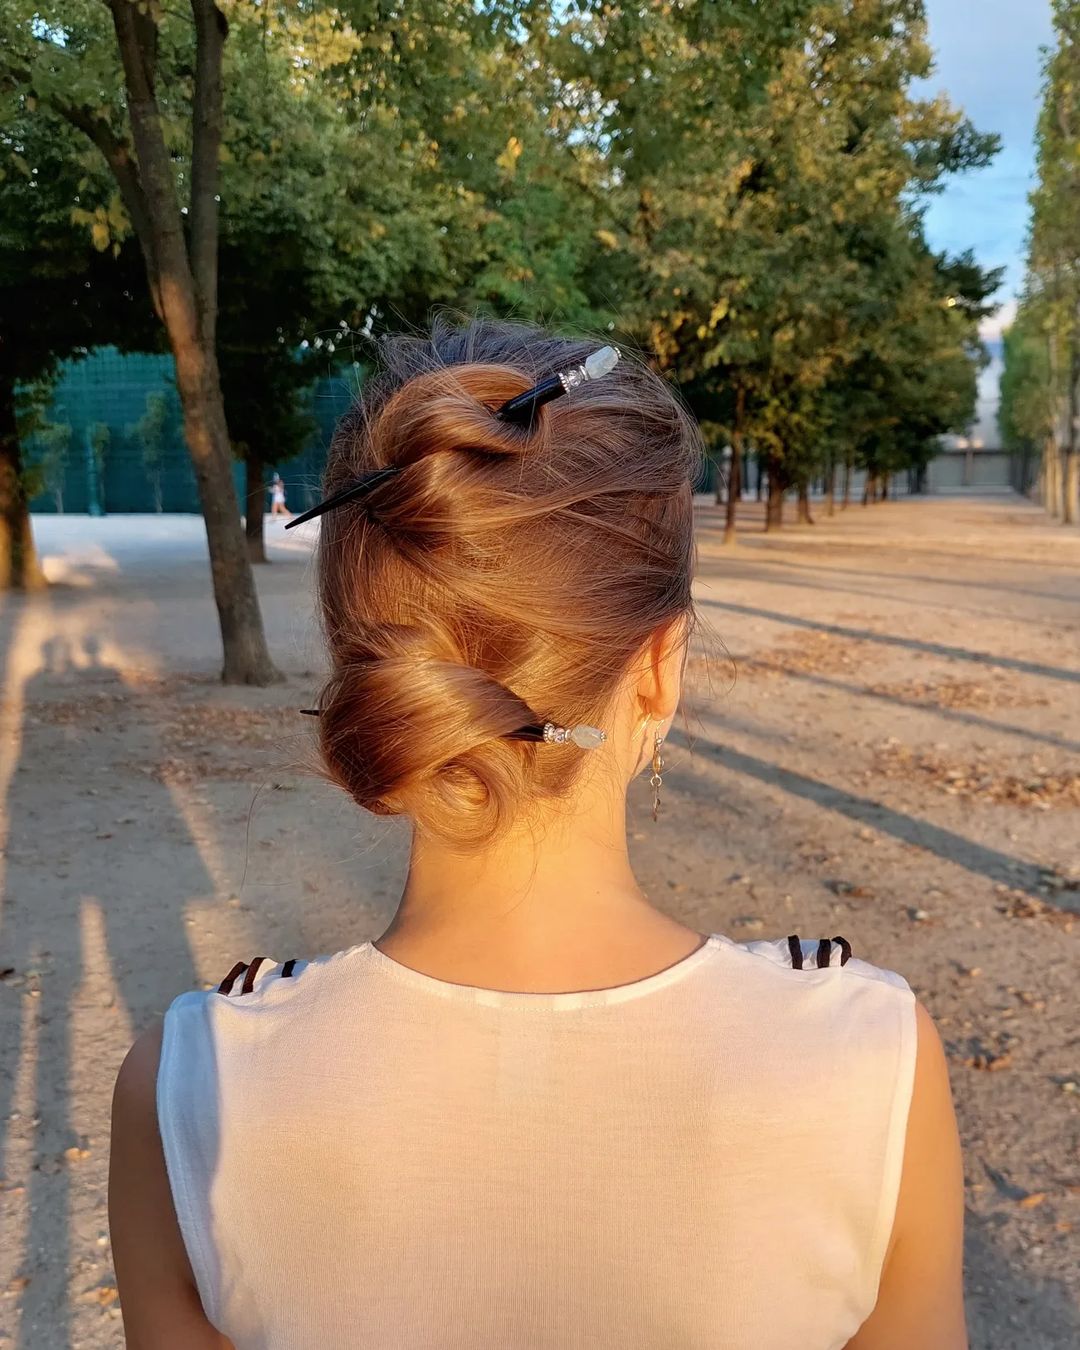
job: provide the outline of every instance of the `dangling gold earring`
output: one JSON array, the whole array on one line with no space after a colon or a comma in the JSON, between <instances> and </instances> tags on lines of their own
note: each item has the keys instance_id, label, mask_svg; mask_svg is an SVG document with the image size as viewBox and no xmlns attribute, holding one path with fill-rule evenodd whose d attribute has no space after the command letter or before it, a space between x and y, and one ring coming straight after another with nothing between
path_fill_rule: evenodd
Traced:
<instances>
[{"instance_id":1,"label":"dangling gold earring","mask_svg":"<svg viewBox=\"0 0 1080 1350\"><path fill-rule=\"evenodd\" d=\"M652 819L657 822L660 806L660 790L663 781L662 774L665 764L661 750L664 740L662 733L656 732L654 742L654 749L651 762L652 770L650 781L654 795Z\"/></svg>"}]
</instances>

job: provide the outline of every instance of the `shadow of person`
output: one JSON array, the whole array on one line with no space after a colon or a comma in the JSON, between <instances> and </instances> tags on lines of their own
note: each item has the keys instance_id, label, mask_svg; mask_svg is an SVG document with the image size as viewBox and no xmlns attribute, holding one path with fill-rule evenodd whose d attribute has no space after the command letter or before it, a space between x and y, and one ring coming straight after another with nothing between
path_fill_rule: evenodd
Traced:
<instances>
[{"instance_id":1,"label":"shadow of person","mask_svg":"<svg viewBox=\"0 0 1080 1350\"><path fill-rule=\"evenodd\" d=\"M20 675L4 679L8 765L3 781L7 827L2 936L0 1130L9 1187L24 1186L5 1195L5 1263L24 1283L17 1346L68 1350L77 1317L99 1318L114 1281L100 1237L107 1231L104 1204L111 1093L117 1070L130 1041L177 993L197 983L184 914L189 900L215 888L169 787L141 769L160 755L160 721L153 699L134 697L96 638L14 629L4 665Z\"/></svg>"}]
</instances>

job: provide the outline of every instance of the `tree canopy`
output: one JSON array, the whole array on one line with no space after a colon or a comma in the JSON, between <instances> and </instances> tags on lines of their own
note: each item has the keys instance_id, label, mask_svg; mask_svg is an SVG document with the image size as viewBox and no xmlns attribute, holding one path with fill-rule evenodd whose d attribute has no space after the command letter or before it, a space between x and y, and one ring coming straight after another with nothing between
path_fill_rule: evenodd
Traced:
<instances>
[{"instance_id":1,"label":"tree canopy","mask_svg":"<svg viewBox=\"0 0 1080 1350\"><path fill-rule=\"evenodd\" d=\"M299 400L304 384L344 351L355 357L377 330L421 321L435 304L539 318L560 327L602 329L639 344L681 387L715 442L754 450L767 469L776 524L785 490L858 463L878 476L926 463L937 435L970 417L980 353L974 331L998 279L967 258L934 257L923 238L922 205L948 175L985 165L996 146L942 100L915 97L912 83L931 69L922 0L727 0L713 5L534 3L518 0L189 1L188 8L118 0L0 0L8 46L0 59L0 117L8 173L45 168L52 129L66 167L32 225L47 245L82 235L83 267L141 249L151 298L161 310L163 257L190 288L198 325L167 316L160 340L202 348L214 384L219 369L233 447L261 467L295 452L306 433ZM130 118L139 71L150 72L163 157ZM184 397L190 444L200 446L200 414L194 384ZM211 167L206 110L218 131ZM165 245L180 230L184 255ZM146 219L155 192L160 221ZM27 135L42 147L26 159ZM219 84L205 73L219 60Z\"/></svg>"}]
</instances>

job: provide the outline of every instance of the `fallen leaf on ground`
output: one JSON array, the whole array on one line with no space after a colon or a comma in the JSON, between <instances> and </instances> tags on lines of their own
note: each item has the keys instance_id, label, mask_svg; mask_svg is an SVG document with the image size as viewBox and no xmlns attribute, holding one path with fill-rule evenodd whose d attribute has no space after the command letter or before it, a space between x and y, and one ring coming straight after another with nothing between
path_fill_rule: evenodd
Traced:
<instances>
[{"instance_id":1,"label":"fallen leaf on ground","mask_svg":"<svg viewBox=\"0 0 1080 1350\"><path fill-rule=\"evenodd\" d=\"M979 1070L994 1071L1010 1067L1012 1060L1011 1053L1007 1051L996 1055L992 1052L980 1053L967 1057L962 1061L968 1066Z\"/></svg>"},{"instance_id":2,"label":"fallen leaf on ground","mask_svg":"<svg viewBox=\"0 0 1080 1350\"><path fill-rule=\"evenodd\" d=\"M104 1285L87 1291L82 1297L83 1301L95 1303L103 1307L108 1307L118 1299L118 1291L115 1286Z\"/></svg>"}]
</instances>

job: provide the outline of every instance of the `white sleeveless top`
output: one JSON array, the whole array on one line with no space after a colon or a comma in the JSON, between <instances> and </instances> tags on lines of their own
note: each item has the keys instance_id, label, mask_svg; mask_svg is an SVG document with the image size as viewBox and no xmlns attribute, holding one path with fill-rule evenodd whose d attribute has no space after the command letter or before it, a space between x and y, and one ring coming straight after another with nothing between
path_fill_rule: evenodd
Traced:
<instances>
[{"instance_id":1,"label":"white sleeveless top","mask_svg":"<svg viewBox=\"0 0 1080 1350\"><path fill-rule=\"evenodd\" d=\"M697 951L659 974L617 988L575 993L508 993L449 983L411 970L367 943L316 961L242 969L218 991L181 994L166 1016L157 1092L160 1131L177 1214L207 1317L243 1350L839 1350L873 1309L897 1199L916 1051L915 998L903 977L849 957L847 944L785 939L739 943L715 934Z\"/></svg>"}]
</instances>

